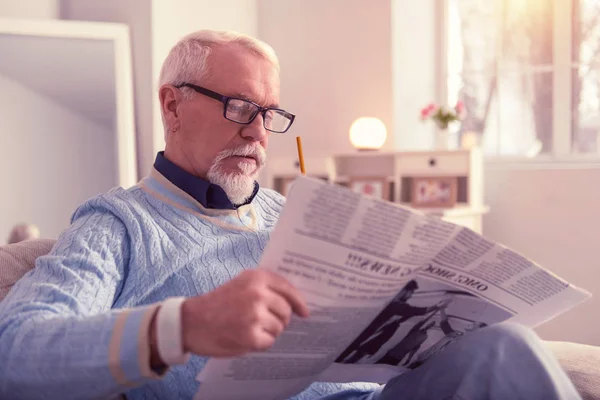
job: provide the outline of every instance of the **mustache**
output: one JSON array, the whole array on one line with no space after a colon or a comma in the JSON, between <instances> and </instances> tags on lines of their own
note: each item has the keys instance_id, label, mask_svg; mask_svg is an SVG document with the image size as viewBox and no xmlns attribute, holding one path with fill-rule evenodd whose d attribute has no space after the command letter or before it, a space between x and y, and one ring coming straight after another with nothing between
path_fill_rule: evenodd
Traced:
<instances>
[{"instance_id":1,"label":"mustache","mask_svg":"<svg viewBox=\"0 0 600 400\"><path fill-rule=\"evenodd\" d=\"M252 145L248 144L245 145L221 151L217 156L214 162L216 164L222 161L227 158L235 156L247 157L251 157L255 159L258 166L263 166L266 162L266 158L267 158L265 150L259 145Z\"/></svg>"}]
</instances>

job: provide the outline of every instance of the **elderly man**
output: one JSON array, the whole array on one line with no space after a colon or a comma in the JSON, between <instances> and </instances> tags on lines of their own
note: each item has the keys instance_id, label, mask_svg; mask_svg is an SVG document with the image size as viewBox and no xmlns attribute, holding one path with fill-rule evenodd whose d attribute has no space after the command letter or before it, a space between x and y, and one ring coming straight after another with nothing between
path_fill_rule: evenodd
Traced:
<instances>
[{"instance_id":1,"label":"elderly man","mask_svg":"<svg viewBox=\"0 0 600 400\"><path fill-rule=\"evenodd\" d=\"M195 377L210 357L234 356L271 347L294 313L305 318L310 313L300 293L280 276L255 269L285 200L273 191L260 189L254 180L263 164L270 134L287 132L295 116L279 108L279 65L272 48L250 37L232 33L201 31L182 39L169 53L161 71L159 96L166 141L165 153L159 153L152 171L139 184L126 190L119 188L85 202L74 214L71 225L61 236L49 255L38 258L36 268L19 281L0 305L0 399L99 399L124 394L127 399L191 399L198 388ZM550 357L534 334L518 326L500 325L466 335L426 364L391 381L386 385L315 383L297 395L295 399L529 399L575 399L579 396L555 360Z\"/></svg>"}]
</instances>

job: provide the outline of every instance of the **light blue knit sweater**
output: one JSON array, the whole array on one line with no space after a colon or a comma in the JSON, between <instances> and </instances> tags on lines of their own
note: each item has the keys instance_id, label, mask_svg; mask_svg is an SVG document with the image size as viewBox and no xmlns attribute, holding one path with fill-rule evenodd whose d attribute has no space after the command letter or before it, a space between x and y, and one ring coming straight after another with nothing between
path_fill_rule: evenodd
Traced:
<instances>
[{"instance_id":1,"label":"light blue knit sweater","mask_svg":"<svg viewBox=\"0 0 600 400\"><path fill-rule=\"evenodd\" d=\"M160 301L173 296L193 296L207 292L228 281L246 269L256 267L285 200L275 192L261 189L252 203L235 210L208 210L153 169L150 175L130 190L116 189L88 201L75 212L70 228L62 234L51 253L38 259L36 268L19 281L0 305L0 399L99 399L125 393L128 399L191 399L199 386L194 378L206 362L205 358L193 356L187 365L172 368L161 378L149 370L148 329L151 316ZM299 395L296 399L312 399L347 389L348 398L356 398L371 391L374 386L365 384L346 385L315 383Z\"/></svg>"}]
</instances>

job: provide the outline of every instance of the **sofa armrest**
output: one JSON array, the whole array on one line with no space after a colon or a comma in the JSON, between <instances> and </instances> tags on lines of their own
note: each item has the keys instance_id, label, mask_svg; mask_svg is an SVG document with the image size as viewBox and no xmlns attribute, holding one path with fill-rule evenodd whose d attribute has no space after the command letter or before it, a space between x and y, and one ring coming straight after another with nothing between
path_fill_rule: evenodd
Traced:
<instances>
[{"instance_id":1,"label":"sofa armrest","mask_svg":"<svg viewBox=\"0 0 600 400\"><path fill-rule=\"evenodd\" d=\"M33 239L12 244L0 246L0 302L7 295L13 285L25 274L35 267L35 261L39 256L47 254L52 248L56 240L48 239Z\"/></svg>"},{"instance_id":2,"label":"sofa armrest","mask_svg":"<svg viewBox=\"0 0 600 400\"><path fill-rule=\"evenodd\" d=\"M565 371L571 379L584 400L600 400L600 347L568 342L552 341L545 342L556 357Z\"/></svg>"}]
</instances>

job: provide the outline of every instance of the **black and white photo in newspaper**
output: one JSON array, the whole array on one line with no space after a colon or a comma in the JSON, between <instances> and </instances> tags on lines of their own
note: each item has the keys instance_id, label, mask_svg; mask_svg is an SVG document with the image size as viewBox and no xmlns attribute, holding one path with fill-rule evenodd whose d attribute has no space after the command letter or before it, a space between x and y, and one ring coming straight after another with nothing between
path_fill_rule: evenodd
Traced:
<instances>
[{"instance_id":1,"label":"black and white photo in newspaper","mask_svg":"<svg viewBox=\"0 0 600 400\"><path fill-rule=\"evenodd\" d=\"M321 374L320 379L326 381L336 381L341 378L355 380L362 376L383 383L399 373L422 365L427 359L441 351L448 345L468 332L509 319L513 315L502 308L492 304L467 291L457 290L455 286L435 281L423 276L419 276L409 282L337 358L334 364Z\"/></svg>"}]
</instances>

